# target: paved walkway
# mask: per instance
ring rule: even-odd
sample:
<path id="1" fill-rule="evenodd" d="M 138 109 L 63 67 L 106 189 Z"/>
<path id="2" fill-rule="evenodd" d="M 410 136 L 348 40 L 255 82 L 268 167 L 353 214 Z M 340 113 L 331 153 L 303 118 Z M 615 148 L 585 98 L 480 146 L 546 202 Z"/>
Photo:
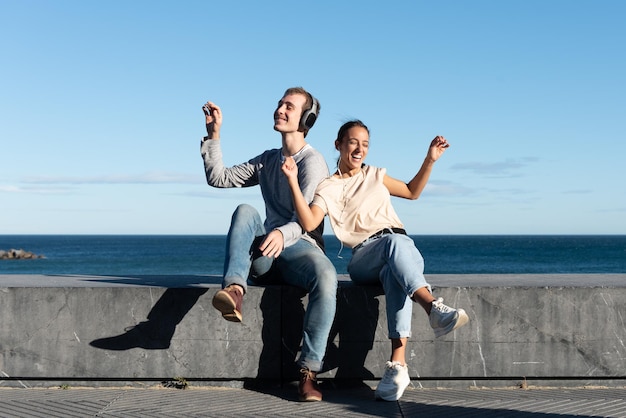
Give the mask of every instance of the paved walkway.
<path id="1" fill-rule="evenodd" d="M 160 387 L 142 389 L 132 388 L 74 388 L 62 389 L 0 388 L 0 417 L 218 417 L 456 417 L 530 417 L 537 418 L 560 417 L 626 417 L 626 388 L 510 389 L 426 389 L 408 388 L 401 400 L 397 402 L 374 401 L 371 387 L 364 386 L 356 388 L 325 388 L 323 402 L 303 403 L 295 401 L 295 387 L 260 391 L 238 388 L 212 387 L 190 387 L 186 390 Z"/>

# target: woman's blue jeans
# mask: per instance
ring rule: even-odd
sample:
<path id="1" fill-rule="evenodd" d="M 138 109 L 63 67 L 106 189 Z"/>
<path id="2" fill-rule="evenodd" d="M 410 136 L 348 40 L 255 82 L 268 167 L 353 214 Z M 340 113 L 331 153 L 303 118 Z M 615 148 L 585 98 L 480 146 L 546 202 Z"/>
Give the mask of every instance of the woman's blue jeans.
<path id="1" fill-rule="evenodd" d="M 422 256 L 409 235 L 390 233 L 365 240 L 363 243 L 353 249 L 352 256 L 348 266 L 348 271 L 352 280 L 356 284 L 368 285 L 381 283 L 386 297 L 386 309 L 389 338 L 407 338 L 411 336 L 411 320 L 413 303 L 410 297 L 419 288 L 426 287 L 432 291 L 423 274 L 424 261 Z"/>
<path id="2" fill-rule="evenodd" d="M 234 284 L 241 285 L 247 292 L 247 277 L 255 284 L 263 284 L 264 275 L 273 267 L 279 274 L 272 279 L 278 279 L 283 283 L 299 287 L 309 292 L 307 309 L 304 317 L 302 349 L 297 364 L 316 372 L 321 370 L 331 327 L 334 320 L 336 308 L 337 274 L 334 265 L 318 247 L 303 239 L 284 249 L 276 259 L 263 256 L 257 252 L 257 248 L 266 232 L 258 211 L 250 205 L 242 204 L 234 212 L 227 238 L 227 245 L 222 288 Z"/>

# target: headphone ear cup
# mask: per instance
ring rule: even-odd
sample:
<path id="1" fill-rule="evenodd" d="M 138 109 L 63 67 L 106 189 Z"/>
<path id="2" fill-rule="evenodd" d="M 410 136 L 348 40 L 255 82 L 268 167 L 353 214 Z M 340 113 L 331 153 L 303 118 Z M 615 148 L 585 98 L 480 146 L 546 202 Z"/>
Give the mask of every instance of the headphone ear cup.
<path id="1" fill-rule="evenodd" d="M 304 130 L 305 129 L 310 129 L 314 124 L 317 118 L 317 115 L 313 113 L 309 110 L 307 110 L 303 115 L 300 122 L 300 128 Z"/>
<path id="2" fill-rule="evenodd" d="M 306 130 L 312 128 L 317 119 L 319 105 L 317 99 L 311 95 L 312 99 L 312 107 L 309 109 L 303 112 L 300 122 L 299 126 L 301 130 Z"/>

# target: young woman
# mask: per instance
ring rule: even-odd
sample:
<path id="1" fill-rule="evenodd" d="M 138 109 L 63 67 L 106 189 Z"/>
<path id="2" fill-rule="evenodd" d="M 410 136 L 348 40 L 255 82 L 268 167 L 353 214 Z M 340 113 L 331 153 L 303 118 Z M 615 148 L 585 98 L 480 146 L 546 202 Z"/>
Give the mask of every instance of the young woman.
<path id="1" fill-rule="evenodd" d="M 304 229 L 308 231 L 317 227 L 327 214 L 335 234 L 343 244 L 352 248 L 352 256 L 348 266 L 351 279 L 357 284 L 382 284 L 386 298 L 386 308 L 389 336 L 392 347 L 391 359 L 385 364 L 385 373 L 376 389 L 376 398 L 391 401 L 398 400 L 410 382 L 405 356 L 407 341 L 411 334 L 412 302 L 419 303 L 429 316 L 429 322 L 437 337 L 447 334 L 468 322 L 468 317 L 464 310 L 451 308 L 443 304 L 443 298 L 435 299 L 423 274 L 424 262 L 412 239 L 407 236 L 402 224 L 391 204 L 391 195 L 409 199 L 417 199 L 425 187 L 435 163 L 449 146 L 445 138 L 438 136 L 432 140 L 426 157 L 419 171 L 408 184 L 386 175 L 386 169 L 365 165 L 364 161 L 368 153 L 369 143 L 369 130 L 360 120 L 346 122 L 339 130 L 334 146 L 340 153 L 337 171 L 319 184 L 310 207 L 301 193 L 297 177 L 297 167 L 293 159 L 287 158 L 282 167 L 289 183 L 299 221 Z"/>

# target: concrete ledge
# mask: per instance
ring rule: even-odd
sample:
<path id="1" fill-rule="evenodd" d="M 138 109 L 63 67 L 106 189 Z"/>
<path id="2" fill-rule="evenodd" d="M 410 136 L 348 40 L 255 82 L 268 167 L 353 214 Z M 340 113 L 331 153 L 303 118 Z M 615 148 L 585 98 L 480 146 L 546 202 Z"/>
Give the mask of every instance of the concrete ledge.
<path id="1" fill-rule="evenodd" d="M 234 324 L 223 320 L 211 305 L 211 299 L 220 286 L 219 276 L 80 276 L 0 275 L 0 386 L 47 386 L 46 382 L 70 380 L 100 385 L 104 382 L 165 380 L 180 376 L 193 381 L 225 381 L 254 379 L 293 380 L 297 372 L 293 362 L 299 348 L 305 298 L 299 289 L 287 286 L 250 287 L 244 303 L 244 324 Z M 470 325 L 436 340 L 421 308 L 415 307 L 413 315 L 413 337 L 409 340 L 408 360 L 411 377 L 425 387 L 445 386 L 456 379 L 466 385 L 507 385 L 534 378 L 533 385 L 590 385 L 597 384 L 623 386 L 626 378 L 626 274 L 595 275 L 431 275 L 426 277 L 450 306 L 463 307 L 471 317 Z M 324 378 L 369 380 L 380 378 L 390 352 L 385 313 L 385 299 L 381 288 L 354 286 L 344 275 L 340 279 L 337 315 L 327 355 Z"/>

